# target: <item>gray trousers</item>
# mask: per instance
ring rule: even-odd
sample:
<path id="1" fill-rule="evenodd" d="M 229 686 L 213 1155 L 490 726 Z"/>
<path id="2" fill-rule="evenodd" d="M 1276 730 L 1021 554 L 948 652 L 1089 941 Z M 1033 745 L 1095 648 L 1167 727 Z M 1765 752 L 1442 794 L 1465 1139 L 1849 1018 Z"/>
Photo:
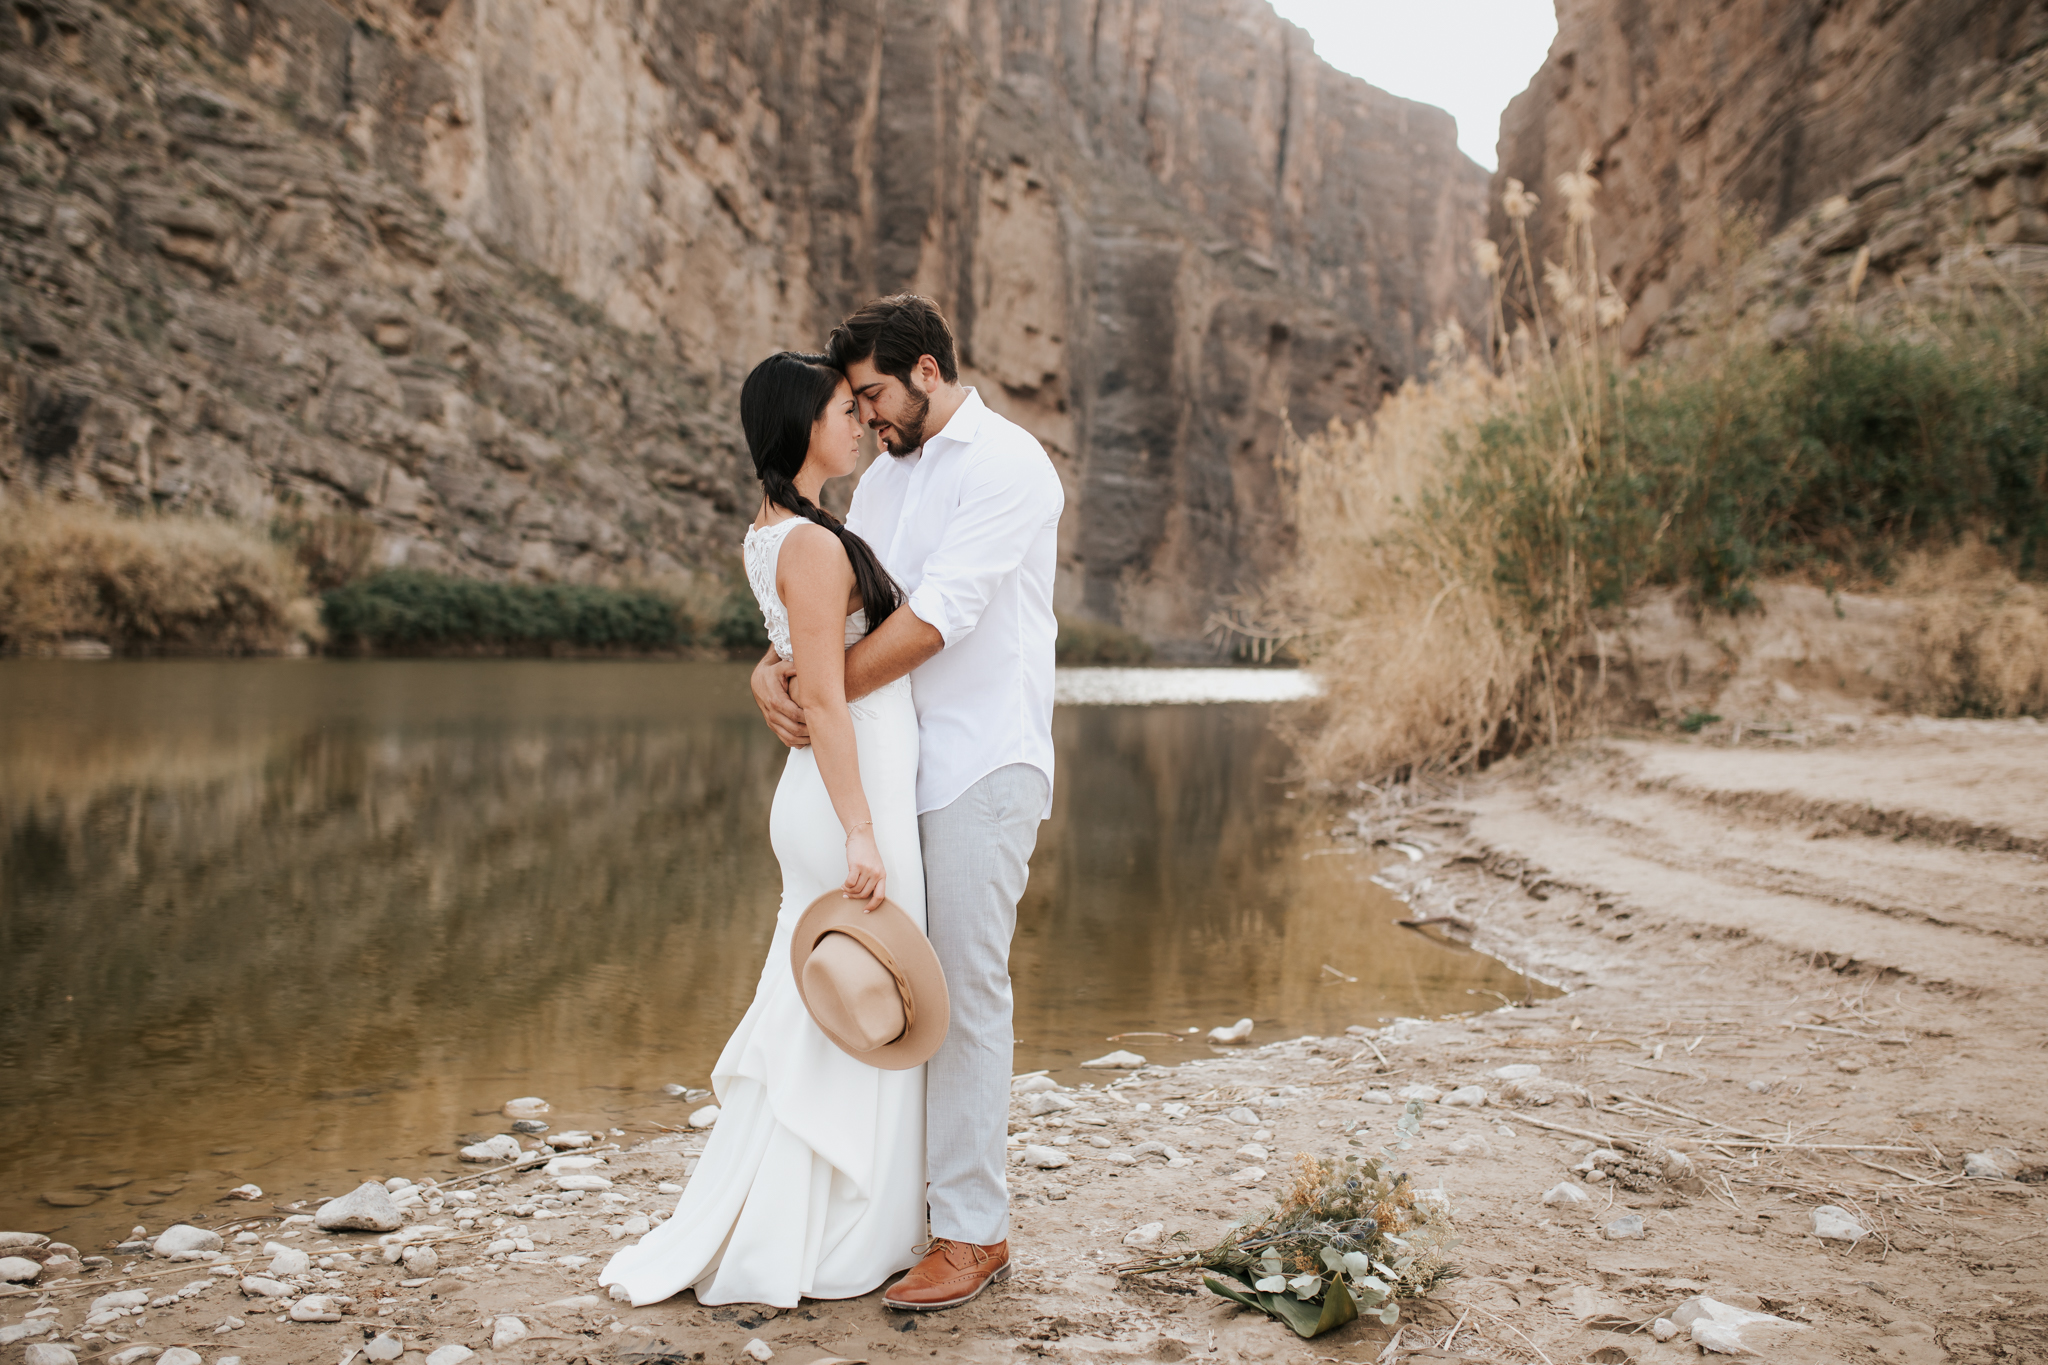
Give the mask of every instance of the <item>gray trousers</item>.
<path id="1" fill-rule="evenodd" d="M 1007 1127 L 1014 1044 L 1008 955 L 1048 789 L 1047 778 L 1035 767 L 1015 763 L 984 776 L 950 805 L 920 816 L 928 933 L 945 973 L 951 1012 L 949 1032 L 927 1067 L 927 1161 L 931 1236 L 986 1246 L 1007 1239 L 1009 1219 L 1006 1179 Z"/>

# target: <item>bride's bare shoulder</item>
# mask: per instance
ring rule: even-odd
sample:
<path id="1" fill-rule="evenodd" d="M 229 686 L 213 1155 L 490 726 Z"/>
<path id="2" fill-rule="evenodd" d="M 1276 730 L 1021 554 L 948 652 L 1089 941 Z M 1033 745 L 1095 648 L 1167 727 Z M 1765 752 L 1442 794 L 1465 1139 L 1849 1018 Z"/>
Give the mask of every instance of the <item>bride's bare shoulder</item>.
<path id="1" fill-rule="evenodd" d="M 790 576 L 800 577 L 837 568 L 851 568 L 846 552 L 838 537 L 826 528 L 808 520 L 786 533 L 778 562 L 778 579 Z"/>

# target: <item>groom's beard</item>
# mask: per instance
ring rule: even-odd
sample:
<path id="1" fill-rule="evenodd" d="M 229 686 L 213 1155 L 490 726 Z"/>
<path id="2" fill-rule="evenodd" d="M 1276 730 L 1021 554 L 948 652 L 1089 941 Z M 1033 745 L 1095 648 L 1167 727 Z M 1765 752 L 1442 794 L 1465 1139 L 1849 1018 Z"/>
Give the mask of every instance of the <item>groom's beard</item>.
<path id="1" fill-rule="evenodd" d="M 882 442 L 891 455 L 900 457 L 910 455 L 920 449 L 925 437 L 924 427 L 929 413 L 929 398 L 907 383 L 905 388 L 913 405 L 906 421 L 887 421 L 891 436 Z"/>

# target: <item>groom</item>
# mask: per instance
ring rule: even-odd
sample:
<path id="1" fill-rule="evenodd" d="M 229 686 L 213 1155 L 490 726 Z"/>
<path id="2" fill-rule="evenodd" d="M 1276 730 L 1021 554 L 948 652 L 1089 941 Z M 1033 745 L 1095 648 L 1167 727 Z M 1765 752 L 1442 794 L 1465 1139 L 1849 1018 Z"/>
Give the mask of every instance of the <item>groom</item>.
<path id="1" fill-rule="evenodd" d="M 1039 822 L 1049 814 L 1054 757 L 1050 728 L 1056 627 L 1052 597 L 1063 489 L 1037 439 L 988 408 L 974 389 L 959 385 L 951 327 L 931 299 L 905 293 L 866 303 L 831 333 L 830 361 L 847 375 L 863 418 L 888 453 L 861 476 L 845 524 L 872 545 L 908 600 L 846 654 L 846 696 L 854 700 L 906 674 L 912 676 L 920 743 L 917 789 L 929 936 L 944 968 L 951 1005 L 951 1028 L 927 1071 L 927 1154 L 931 1244 L 923 1259 L 883 1295 L 887 1307 L 921 1312 L 958 1306 L 1009 1274 L 1006 1139 L 1013 1046 L 1009 949 Z M 771 652 L 753 672 L 753 693 L 771 729 L 792 747 L 809 743 L 801 711 L 789 694 L 790 669 Z"/>

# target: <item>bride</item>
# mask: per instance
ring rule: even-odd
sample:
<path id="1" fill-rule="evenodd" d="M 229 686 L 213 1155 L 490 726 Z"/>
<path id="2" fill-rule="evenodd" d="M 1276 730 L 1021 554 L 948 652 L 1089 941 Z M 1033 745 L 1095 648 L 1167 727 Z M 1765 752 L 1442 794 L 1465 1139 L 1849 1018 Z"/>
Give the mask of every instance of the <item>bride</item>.
<path id="1" fill-rule="evenodd" d="M 757 365 L 742 385 L 741 420 L 765 497 L 742 546 L 746 570 L 777 653 L 798 666 L 812 746 L 791 751 L 773 801 L 769 828 L 784 881 L 775 935 L 751 1005 L 717 1061 L 712 1078 L 722 1110 L 706 1150 L 669 1220 L 610 1260 L 599 1281 L 638 1307 L 692 1288 L 705 1306 L 744 1302 L 793 1309 L 800 1299 L 862 1296 L 917 1261 L 924 1235 L 925 1069 L 880 1070 L 837 1048 L 807 1011 L 791 969 L 791 930 L 814 900 L 837 889 L 873 909 L 889 897 L 922 929 L 926 907 L 915 800 L 918 737 L 909 679 L 899 679 L 850 704 L 844 697 L 844 650 L 897 607 L 901 594 L 869 546 L 816 505 L 823 483 L 855 469 L 861 425 L 848 381 L 819 356 L 783 351 Z"/>

